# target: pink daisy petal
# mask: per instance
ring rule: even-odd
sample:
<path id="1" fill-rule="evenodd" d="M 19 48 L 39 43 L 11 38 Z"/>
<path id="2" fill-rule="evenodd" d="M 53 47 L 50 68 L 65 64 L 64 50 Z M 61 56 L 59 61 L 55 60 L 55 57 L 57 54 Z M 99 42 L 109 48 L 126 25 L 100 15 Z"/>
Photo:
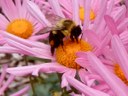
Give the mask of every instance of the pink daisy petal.
<path id="1" fill-rule="evenodd" d="M 11 74 L 8 79 L 3 85 L 0 89 L 0 95 L 2 96 L 2 95 L 9 85 L 13 82 L 14 78 L 13 74 L 12 76 Z"/>
<path id="2" fill-rule="evenodd" d="M 42 22 L 44 26 L 44 24 L 47 26 L 51 26 L 51 24 L 46 18 L 42 12 L 40 10 L 38 6 L 34 3 L 30 1 L 27 2 L 28 6 L 28 9 L 31 14 L 38 20 L 39 20 L 41 24 Z"/>
<path id="3" fill-rule="evenodd" d="M 9 0 L 0 0 L 0 3 L 2 7 L 2 9 L 7 17 L 10 21 L 14 20 L 15 17 L 16 19 L 16 14 L 17 12 L 16 7 L 15 7 L 13 2 L 12 1 L 12 0 L 7 1 Z M 13 11 L 7 11 L 11 9 Z"/>
<path id="4" fill-rule="evenodd" d="M 65 9 L 65 10 L 70 12 L 71 14 L 72 10 L 72 6 L 70 4 L 72 3 L 71 0 L 66 0 L 66 3 L 65 0 L 59 0 L 60 5 L 62 5 Z"/>
<path id="5" fill-rule="evenodd" d="M 24 45 L 31 47 L 36 47 L 45 49 L 49 49 L 50 47 L 50 46 L 43 43 L 32 41 L 23 39 L 9 33 L 5 31 L 0 31 L 3 36 L 10 39 L 16 41 L 14 42 L 18 42 Z"/>
<path id="6" fill-rule="evenodd" d="M 0 88 L 3 83 L 3 81 L 6 75 L 6 70 L 8 66 L 6 65 L 8 64 L 4 64 L 2 67 L 2 72 L 0 76 Z"/>
<path id="7" fill-rule="evenodd" d="M 118 28 L 120 34 L 122 32 L 123 34 L 123 31 L 127 28 L 128 24 L 128 18 L 125 18 L 119 25 L 117 28 Z"/>
<path id="8" fill-rule="evenodd" d="M 106 82 L 115 93 L 117 96 L 128 96 L 126 95 L 128 94 L 127 87 L 120 79 L 115 76 L 117 75 L 115 75 L 108 70 L 103 64 L 93 53 L 89 52 L 88 53 L 88 57 L 90 64 L 92 67 L 93 69 L 94 67 L 94 70 L 105 80 L 103 81 L 107 81 Z"/>
<path id="9" fill-rule="evenodd" d="M 85 30 L 85 33 L 83 35 L 83 39 L 85 39 L 85 41 L 87 37 L 87 40 L 87 41 L 94 46 L 98 48 L 101 46 L 100 40 L 99 39 L 97 35 L 97 33 L 96 35 L 93 31 L 89 30 Z"/>
<path id="10" fill-rule="evenodd" d="M 123 44 L 126 44 L 124 45 L 128 44 L 128 31 L 126 30 L 127 31 L 123 31 L 119 36 Z"/>
<path id="11" fill-rule="evenodd" d="M 26 53 L 25 54 L 37 57 L 42 58 L 49 59 L 53 59 L 54 61 L 54 58 L 51 54 L 50 49 L 43 49 L 35 47 L 29 47 L 22 44 L 14 41 L 10 39 L 7 39 L 9 45 L 13 47 L 17 48 L 22 51 L 19 52 L 18 53 L 22 52 L 21 53 L 21 54 L 24 53 L 22 54 Z"/>
<path id="12" fill-rule="evenodd" d="M 73 10 L 72 15 L 73 13 L 73 21 L 77 22 L 75 23 L 79 25 L 80 24 L 79 11 L 79 5 L 78 0 L 72 0 L 72 4 Z"/>
<path id="13" fill-rule="evenodd" d="M 98 12 L 94 22 L 93 29 L 94 32 L 97 32 L 97 28 L 98 28 L 101 21 L 102 20 L 105 13 L 106 12 L 107 0 L 101 0 L 100 5 L 103 7 L 101 8 L 100 8 L 99 12 Z"/>
<path id="14" fill-rule="evenodd" d="M 74 87 L 78 90 L 86 95 L 91 96 L 109 96 L 109 95 L 103 92 L 96 90 L 85 85 L 80 82 L 69 76 L 66 77 L 66 78 L 69 84 Z"/>
<path id="15" fill-rule="evenodd" d="M 68 71 L 69 69 L 56 63 L 42 63 L 44 64 L 39 64 L 28 66 L 19 67 L 9 68 L 8 67 L 7 72 L 16 76 L 25 76 L 31 74 L 36 75 L 36 77 L 39 72 L 50 73 L 57 72 L 62 73 Z"/>
<path id="16" fill-rule="evenodd" d="M 62 12 L 61 7 L 58 0 L 53 0 L 55 1 L 51 0 L 48 0 L 48 1 L 50 4 L 55 14 L 59 16 L 64 18 L 65 17 L 63 13 Z"/>
<path id="17" fill-rule="evenodd" d="M 80 69 L 82 70 L 79 70 L 79 76 L 81 81 L 85 84 L 87 83 L 85 79 L 88 72 L 84 69 Z"/>
<path id="18" fill-rule="evenodd" d="M 45 33 L 47 34 L 40 35 L 36 36 L 38 35 L 30 37 L 29 40 L 36 41 L 40 40 L 44 40 L 48 39 L 49 33 Z"/>
<path id="19" fill-rule="evenodd" d="M 113 0 L 108 1 L 109 4 L 107 5 L 109 6 L 107 12 L 105 13 L 110 14 L 111 14 L 112 10 L 113 12 L 114 6 L 114 2 L 116 1 Z"/>
<path id="20" fill-rule="evenodd" d="M 82 67 L 84 68 L 88 68 L 88 62 L 89 64 L 88 60 L 86 60 L 83 58 L 78 58 L 74 61 L 77 63 Z"/>
<path id="21" fill-rule="evenodd" d="M 108 27 L 110 30 L 112 34 L 118 34 L 118 32 L 116 24 L 113 18 L 108 15 L 105 15 L 104 17 Z"/>
<path id="22" fill-rule="evenodd" d="M 78 52 L 76 53 L 77 57 L 82 57 L 86 60 L 87 60 L 87 56 L 86 52 Z"/>
<path id="23" fill-rule="evenodd" d="M 113 11 L 113 15 L 112 13 L 114 20 L 115 20 L 117 25 L 120 24 L 121 21 L 125 18 L 126 18 L 126 7 L 125 6 L 121 6 L 121 8 L 120 6 L 116 12 L 115 10 L 115 14 Z"/>
<path id="24" fill-rule="evenodd" d="M 85 0 L 84 3 L 84 12 L 85 10 L 84 15 L 84 21 L 83 30 L 88 29 L 90 18 L 90 14 L 91 4 L 91 0 Z"/>
<path id="25" fill-rule="evenodd" d="M 0 15 L 0 21 L 1 19 L 0 25 L 0 29 L 6 30 L 6 27 L 9 22 L 5 17 L 5 15 L 4 17 L 1 13 Z"/>
<path id="26" fill-rule="evenodd" d="M 27 92 L 29 91 L 30 87 L 31 86 L 27 86 L 25 87 L 19 91 L 15 93 L 10 95 L 11 96 L 22 96 Z"/>
<path id="27" fill-rule="evenodd" d="M 52 65 L 49 64 L 49 66 L 47 63 L 46 68 L 46 69 L 42 67 L 41 69 L 40 67 L 35 70 L 32 74 L 37 76 L 39 72 L 52 73 L 58 72 L 59 73 L 63 73 L 69 71 L 70 69 L 57 63 L 52 62 Z"/>
<path id="28" fill-rule="evenodd" d="M 69 85 L 67 79 L 66 81 L 66 76 L 70 76 L 75 77 L 76 73 L 76 70 L 72 69 L 70 69 L 70 70 L 64 73 L 62 77 L 62 81 L 61 86 L 63 88 Z"/>
<path id="29" fill-rule="evenodd" d="M 112 39 L 112 48 L 114 53 L 117 58 L 116 58 L 119 63 L 119 64 L 125 75 L 128 80 L 128 69 L 127 71 L 128 65 L 128 58 L 127 60 L 128 56 L 127 52 L 124 46 L 121 41 L 117 35 L 114 35 Z"/>

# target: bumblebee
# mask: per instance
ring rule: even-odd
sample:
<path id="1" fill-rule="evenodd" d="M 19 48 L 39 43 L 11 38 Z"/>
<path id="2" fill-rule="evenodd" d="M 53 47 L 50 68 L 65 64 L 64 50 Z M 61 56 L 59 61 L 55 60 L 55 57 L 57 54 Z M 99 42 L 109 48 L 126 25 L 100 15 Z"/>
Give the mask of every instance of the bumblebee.
<path id="1" fill-rule="evenodd" d="M 78 42 L 78 38 L 82 32 L 82 31 L 79 25 L 76 25 L 75 22 L 69 19 L 62 19 L 58 21 L 56 22 L 58 23 L 54 24 L 56 26 L 43 28 L 40 32 L 37 33 L 39 34 L 43 33 L 50 32 L 49 37 L 49 43 L 51 47 L 51 54 L 54 55 L 55 48 L 56 48 L 61 45 L 62 47 L 63 45 L 63 40 L 65 37 L 69 37 L 71 40 L 71 41 L 75 42 L 74 41 Z M 52 17 L 54 17 L 53 15 Z"/>

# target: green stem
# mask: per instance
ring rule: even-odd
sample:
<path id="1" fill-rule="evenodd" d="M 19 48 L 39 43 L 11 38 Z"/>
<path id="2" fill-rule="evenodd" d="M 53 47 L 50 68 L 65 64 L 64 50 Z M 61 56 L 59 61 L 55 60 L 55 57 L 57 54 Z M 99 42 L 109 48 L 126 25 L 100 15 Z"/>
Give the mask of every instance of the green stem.
<path id="1" fill-rule="evenodd" d="M 36 93 L 34 86 L 34 83 L 32 79 L 32 76 L 30 74 L 29 79 L 31 86 L 33 94 L 33 96 L 37 96 Z M 24 56 L 25 65 L 28 65 L 28 61 L 27 56 Z"/>
<path id="2" fill-rule="evenodd" d="M 33 79 L 32 81 L 32 76 L 29 76 L 29 78 L 32 90 L 33 94 L 33 96 L 37 96 L 36 93 L 34 86 Z"/>

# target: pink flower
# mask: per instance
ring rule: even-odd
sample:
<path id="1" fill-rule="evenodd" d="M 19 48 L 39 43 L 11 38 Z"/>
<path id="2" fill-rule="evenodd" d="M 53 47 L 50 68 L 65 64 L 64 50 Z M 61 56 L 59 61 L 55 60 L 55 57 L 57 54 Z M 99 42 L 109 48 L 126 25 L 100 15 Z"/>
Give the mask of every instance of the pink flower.
<path id="1" fill-rule="evenodd" d="M 35 32 L 36 34 L 42 27 L 42 25 L 28 13 L 27 8 L 27 0 L 22 0 L 24 1 L 20 0 L 14 0 L 14 2 L 11 0 L 7 1 L 9 0 L 0 0 L 0 5 L 2 9 L 3 15 L 1 12 L 0 15 L 0 20 L 1 18 L 0 26 L 0 30 L 1 30 L 5 31 L 9 33 L 25 39 L 36 40 L 40 38 L 40 37 L 43 38 L 40 36 L 35 36 Z M 15 5 L 14 3 L 15 1 Z"/>
<path id="2" fill-rule="evenodd" d="M 108 70 L 100 60 L 92 53 L 88 53 L 88 57 L 90 64 L 91 67 L 94 68 L 94 69 L 106 82 L 117 96 L 122 96 L 120 95 L 127 96 L 128 92 L 127 94 L 127 87 L 118 77 Z"/>
<path id="3" fill-rule="evenodd" d="M 106 81 L 105 82 L 111 87 L 107 89 L 111 90 L 109 89 L 111 88 L 115 95 L 116 93 L 116 96 L 119 96 L 123 94 L 125 94 L 122 96 L 127 96 L 127 71 L 128 73 L 127 68 L 127 55 L 128 55 L 126 50 L 122 42 L 118 36 L 116 35 L 115 34 L 112 38 L 112 43 L 110 47 L 107 46 L 104 50 L 102 55 L 104 56 L 99 56 L 99 58 L 98 58 L 92 53 L 91 52 L 87 53 L 78 53 L 79 57 L 79 58 L 76 59 L 76 62 L 82 66 L 89 66 L 88 68 L 91 69 L 88 71 L 91 71 L 100 75 L 100 77 L 98 78 L 104 78 L 100 80 L 101 79 L 96 78 L 95 79 L 96 81 L 97 79 L 100 84 L 101 82 L 101 88 L 105 86 L 102 85 L 102 82 Z M 84 55 L 87 55 L 88 57 L 88 59 L 90 63 L 88 63 L 88 65 L 85 64 L 87 64 L 86 61 L 84 60 L 87 60 Z M 99 88 L 97 86 L 93 87 L 99 90 Z M 93 74 L 89 74 L 91 75 L 87 77 L 89 77 L 95 75 Z M 119 67 L 115 66 L 118 64 Z M 114 86 L 114 82 L 116 82 L 115 84 Z M 112 50 L 111 48 L 112 46 Z M 87 81 L 86 79 L 85 81 Z M 117 91 L 118 89 L 118 93 Z"/>

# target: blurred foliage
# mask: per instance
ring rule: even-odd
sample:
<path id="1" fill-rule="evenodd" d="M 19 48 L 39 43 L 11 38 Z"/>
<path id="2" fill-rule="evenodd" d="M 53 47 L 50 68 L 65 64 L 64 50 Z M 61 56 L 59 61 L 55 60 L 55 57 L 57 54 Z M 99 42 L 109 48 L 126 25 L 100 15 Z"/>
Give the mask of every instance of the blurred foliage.
<path id="1" fill-rule="evenodd" d="M 37 78 L 38 77 L 33 77 L 34 85 L 36 96 L 61 96 L 61 90 L 59 80 L 57 74 L 48 74 L 47 73 L 46 78 L 42 78 L 41 76 Z M 29 93 L 31 94 L 28 96 L 33 96 L 32 93 L 33 95 L 32 89 Z"/>

